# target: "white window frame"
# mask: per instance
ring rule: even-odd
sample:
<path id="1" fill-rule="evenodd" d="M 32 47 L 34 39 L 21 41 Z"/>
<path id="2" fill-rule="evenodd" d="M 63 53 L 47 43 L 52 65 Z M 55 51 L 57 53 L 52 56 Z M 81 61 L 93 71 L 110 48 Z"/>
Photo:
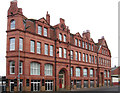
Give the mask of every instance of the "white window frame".
<path id="1" fill-rule="evenodd" d="M 71 67 L 71 76 L 73 76 L 73 67 Z"/>
<path id="2" fill-rule="evenodd" d="M 79 61 L 81 61 L 81 52 L 79 52 Z"/>
<path id="3" fill-rule="evenodd" d="M 62 35 L 63 34 L 59 33 L 59 40 L 62 41 Z"/>
<path id="4" fill-rule="evenodd" d="M 76 67 L 76 77 L 80 77 L 80 68 L 78 67 Z"/>
<path id="5" fill-rule="evenodd" d="M 91 63 L 91 55 L 89 55 L 89 63 Z"/>
<path id="6" fill-rule="evenodd" d="M 86 62 L 88 62 L 88 54 L 86 54 Z"/>
<path id="7" fill-rule="evenodd" d="M 85 62 L 85 53 L 83 53 L 83 62 Z"/>
<path id="8" fill-rule="evenodd" d="M 64 35 L 64 42 L 66 42 L 66 35 Z"/>
<path id="9" fill-rule="evenodd" d="M 68 49 L 64 48 L 64 58 L 67 58 L 67 50 Z"/>
<path id="10" fill-rule="evenodd" d="M 90 69 L 90 77 L 93 77 L 93 69 Z"/>
<path id="11" fill-rule="evenodd" d="M 30 75 L 40 75 L 40 64 L 36 62 L 31 62 L 30 65 L 30 71 L 31 71 Z"/>
<path id="12" fill-rule="evenodd" d="M 75 55 L 75 60 L 78 60 L 78 52 L 76 50 Z"/>
<path id="13" fill-rule="evenodd" d="M 35 41 L 31 40 L 30 43 L 30 52 L 33 52 L 34 54 L 35 50 Z"/>
<path id="14" fill-rule="evenodd" d="M 19 50 L 22 51 L 23 51 L 23 38 L 19 38 Z"/>
<path id="15" fill-rule="evenodd" d="M 42 26 L 38 25 L 38 34 L 41 35 L 42 35 Z"/>
<path id="16" fill-rule="evenodd" d="M 89 44 L 89 50 L 91 50 L 91 44 Z"/>
<path id="17" fill-rule="evenodd" d="M 41 54 L 41 42 L 37 42 L 37 53 L 40 54 Z"/>
<path id="18" fill-rule="evenodd" d="M 48 30 L 45 26 L 44 29 L 44 36 L 46 36 L 47 38 Z"/>
<path id="19" fill-rule="evenodd" d="M 19 63 L 19 74 L 23 74 L 23 62 L 21 62 Z M 22 70 L 20 71 L 20 70 Z M 21 72 L 21 73 L 20 73 Z"/>
<path id="20" fill-rule="evenodd" d="M 70 51 L 71 60 L 73 60 L 73 50 Z"/>
<path id="21" fill-rule="evenodd" d="M 81 40 L 79 40 L 79 47 L 81 47 Z"/>
<path id="22" fill-rule="evenodd" d="M 15 62 L 14 61 L 10 61 L 10 74 L 15 74 Z M 14 69 L 14 72 L 12 72 L 12 69 Z M 14 64 L 14 65 L 13 66 L 13 64 Z"/>
<path id="23" fill-rule="evenodd" d="M 53 56 L 53 45 L 50 45 L 50 56 Z"/>
<path id="24" fill-rule="evenodd" d="M 83 70 L 83 76 L 85 77 L 89 76 L 88 75 L 87 71 L 88 72 L 87 70 L 89 69 L 85 68 Z"/>
<path id="25" fill-rule="evenodd" d="M 10 38 L 10 51 L 11 51 L 15 50 L 15 38 Z"/>
<path id="26" fill-rule="evenodd" d="M 44 72 L 45 76 L 52 76 L 53 74 L 53 65 L 49 64 L 45 64 L 45 74 Z"/>
<path id="27" fill-rule="evenodd" d="M 11 20 L 11 24 L 10 28 L 11 30 L 15 29 L 15 20 Z"/>
<path id="28" fill-rule="evenodd" d="M 77 47 L 78 43 L 78 39 L 75 39 L 75 44 Z"/>
<path id="29" fill-rule="evenodd" d="M 45 47 L 44 50 L 45 48 L 44 53 L 46 55 L 48 55 L 48 44 L 45 44 L 44 47 Z"/>
<path id="30" fill-rule="evenodd" d="M 85 45 L 83 40 L 82 43 L 82 48 L 86 47 L 83 45 Z"/>
<path id="31" fill-rule="evenodd" d="M 59 57 L 63 58 L 62 57 L 62 48 L 60 46 L 59 51 Z"/>
<path id="32" fill-rule="evenodd" d="M 53 90 L 53 81 L 52 80 L 47 80 L 45 81 L 45 85 L 47 85 L 47 88 L 46 91 L 52 91 Z M 48 88 L 50 88 L 49 90 Z M 50 87 L 52 87 L 50 88 Z M 51 86 L 52 85 L 52 86 Z M 49 86 L 49 87 L 48 87 Z M 52 88 L 52 89 L 51 88 Z"/>

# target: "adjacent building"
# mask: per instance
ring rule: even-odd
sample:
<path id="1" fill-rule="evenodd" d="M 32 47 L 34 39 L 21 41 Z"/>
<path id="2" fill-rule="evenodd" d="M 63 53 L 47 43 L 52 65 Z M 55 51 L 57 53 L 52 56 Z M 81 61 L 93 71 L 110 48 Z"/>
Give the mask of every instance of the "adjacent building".
<path id="1" fill-rule="evenodd" d="M 7 22 L 7 40 L 6 63 L 6 79 L 7 91 L 58 91 L 62 88 L 69 90 L 72 88 L 76 89 L 77 88 L 81 88 L 103 86 L 107 86 L 111 84 L 111 54 L 106 41 L 104 37 L 98 40 L 98 44 L 97 42 L 96 44 L 90 36 L 90 31 L 88 30 L 82 33 L 82 35 L 81 36 L 79 32 L 75 34 L 70 33 L 70 30 L 68 26 L 66 26 L 65 21 L 64 19 L 60 18 L 60 22 L 56 25 L 54 26 L 50 25 L 50 14 L 46 13 L 46 18 L 41 18 L 37 20 L 35 19 L 29 19 L 23 15 L 22 9 L 17 7 L 17 1 L 13 0 L 15 1 L 11 1 L 10 8 L 8 9 Z"/>

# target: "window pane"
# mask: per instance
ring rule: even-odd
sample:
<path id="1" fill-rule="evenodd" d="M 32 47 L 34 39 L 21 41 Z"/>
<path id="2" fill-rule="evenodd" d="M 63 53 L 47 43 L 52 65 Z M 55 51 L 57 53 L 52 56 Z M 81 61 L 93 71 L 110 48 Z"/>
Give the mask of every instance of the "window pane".
<path id="1" fill-rule="evenodd" d="M 76 68 L 76 76 L 79 77 L 80 75 L 80 68 Z"/>
<path id="2" fill-rule="evenodd" d="M 82 48 L 84 48 L 84 41 L 82 41 Z"/>
<path id="3" fill-rule="evenodd" d="M 81 47 L 81 40 L 79 40 L 79 47 Z"/>
<path id="4" fill-rule="evenodd" d="M 47 36 L 47 28 L 44 28 L 44 36 Z"/>
<path id="5" fill-rule="evenodd" d="M 45 48 L 44 52 L 45 50 L 45 55 L 48 55 L 48 46 L 49 45 L 45 44 Z"/>
<path id="6" fill-rule="evenodd" d="M 15 20 L 12 20 L 11 23 L 11 30 L 14 29 L 15 29 Z"/>
<path id="7" fill-rule="evenodd" d="M 59 40 L 62 41 L 62 34 L 59 34 Z"/>
<path id="8" fill-rule="evenodd" d="M 32 62 L 30 65 L 30 70 L 31 68 L 30 72 L 31 70 L 31 75 L 40 75 L 40 64 L 35 62 Z"/>
<path id="9" fill-rule="evenodd" d="M 86 54 L 86 62 L 88 62 L 88 54 Z"/>
<path id="10" fill-rule="evenodd" d="M 87 69 L 83 69 L 83 76 L 87 76 Z"/>
<path id="11" fill-rule="evenodd" d="M 23 39 L 21 38 L 19 38 L 19 50 L 21 50 L 22 52 L 23 48 Z"/>
<path id="12" fill-rule="evenodd" d="M 66 35 L 64 35 L 64 42 L 66 42 Z"/>
<path id="13" fill-rule="evenodd" d="M 10 41 L 10 50 L 15 50 L 15 38 L 11 38 Z"/>
<path id="14" fill-rule="evenodd" d="M 77 44 L 78 40 L 76 38 L 75 40 L 75 44 L 77 47 Z"/>
<path id="15" fill-rule="evenodd" d="M 70 53 L 72 61 L 73 59 L 73 51 L 71 49 Z"/>
<path id="16" fill-rule="evenodd" d="M 62 57 L 62 48 L 59 48 L 59 57 Z"/>
<path id="17" fill-rule="evenodd" d="M 76 50 L 75 54 L 76 56 L 76 60 L 78 60 L 78 52 Z"/>
<path id="18" fill-rule="evenodd" d="M 53 72 L 53 66 L 50 64 L 45 64 L 45 75 L 48 76 L 52 76 Z"/>
<path id="19" fill-rule="evenodd" d="M 42 27 L 40 26 L 38 26 L 38 34 L 42 35 Z"/>
<path id="20" fill-rule="evenodd" d="M 37 53 L 40 54 L 41 52 L 41 43 L 39 42 L 37 42 Z"/>
<path id="21" fill-rule="evenodd" d="M 15 74 L 15 63 L 16 62 L 12 61 L 10 63 L 10 74 Z"/>
<path id="22" fill-rule="evenodd" d="M 53 46 L 51 44 L 50 49 L 50 56 L 53 56 Z"/>
<path id="23" fill-rule="evenodd" d="M 79 51 L 79 61 L 81 61 L 81 53 Z"/>
<path id="24" fill-rule="evenodd" d="M 71 66 L 71 76 L 73 76 L 73 68 Z"/>
<path id="25" fill-rule="evenodd" d="M 83 52 L 83 60 L 85 63 L 85 54 Z"/>
<path id="26" fill-rule="evenodd" d="M 64 51 L 64 58 L 66 58 L 67 53 L 65 52 L 67 52 L 65 48 Z"/>
<path id="27" fill-rule="evenodd" d="M 30 41 L 31 45 L 31 46 L 30 50 L 32 51 L 29 51 L 34 53 L 35 49 L 35 42 L 34 41 Z"/>

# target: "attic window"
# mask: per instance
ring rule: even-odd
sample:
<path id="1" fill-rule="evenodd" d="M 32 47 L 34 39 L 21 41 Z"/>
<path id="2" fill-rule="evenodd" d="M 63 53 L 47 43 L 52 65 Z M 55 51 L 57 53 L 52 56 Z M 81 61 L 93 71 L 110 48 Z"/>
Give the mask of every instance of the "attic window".
<path id="1" fill-rule="evenodd" d="M 47 28 L 44 28 L 44 36 L 48 37 L 47 36 Z"/>
<path id="2" fill-rule="evenodd" d="M 15 29 L 15 20 L 11 20 L 11 24 L 10 22 L 11 26 L 11 30 L 14 29 Z"/>

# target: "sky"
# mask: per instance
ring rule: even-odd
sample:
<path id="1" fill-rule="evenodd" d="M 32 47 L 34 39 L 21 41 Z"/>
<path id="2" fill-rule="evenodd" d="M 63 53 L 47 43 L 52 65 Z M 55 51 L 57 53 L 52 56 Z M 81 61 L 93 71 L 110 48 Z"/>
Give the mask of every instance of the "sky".
<path id="1" fill-rule="evenodd" d="M 18 7 L 21 8 L 22 8 L 23 13 L 26 17 L 30 19 L 30 18 L 35 19 L 39 19 L 46 16 L 47 10 L 50 15 L 50 21 L 53 26 L 59 23 L 59 19 L 61 18 L 65 19 L 65 22 L 66 26 L 69 26 L 70 32 L 74 34 L 78 32 L 82 35 L 83 31 L 88 30 L 90 30 L 91 36 L 92 39 L 93 37 L 94 42 L 97 43 L 99 38 L 100 39 L 103 35 L 111 52 L 111 66 L 113 67 L 118 65 L 118 1 L 120 0 L 18 0 Z M 13 1 L 11 0 L 1 0 L 0 3 L 0 76 L 6 75 L 6 60 L 5 55 L 6 57 L 6 39 L 7 21 L 7 12 L 10 5 L 10 1 Z"/>

